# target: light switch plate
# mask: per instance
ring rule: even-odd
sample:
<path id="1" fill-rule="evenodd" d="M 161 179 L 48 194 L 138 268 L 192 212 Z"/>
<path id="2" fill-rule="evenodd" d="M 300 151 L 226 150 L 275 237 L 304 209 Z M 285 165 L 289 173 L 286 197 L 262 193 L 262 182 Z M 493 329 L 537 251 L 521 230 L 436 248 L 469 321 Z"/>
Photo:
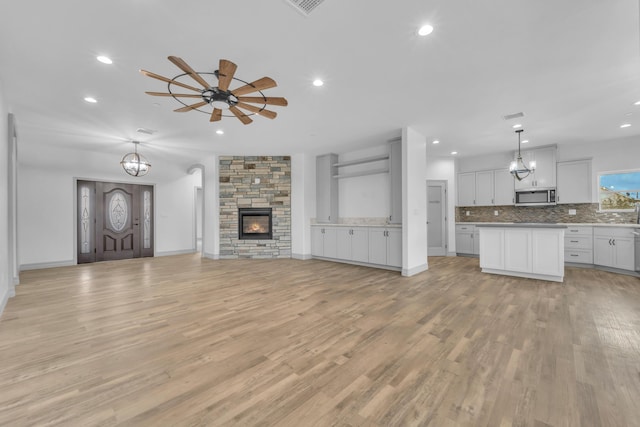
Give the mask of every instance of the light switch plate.
<path id="1" fill-rule="evenodd" d="M 466 211 L 466 216 L 470 216 L 470 211 Z"/>
<path id="2" fill-rule="evenodd" d="M 569 209 L 568 212 L 569 215 L 576 215 L 576 209 Z"/>
<path id="3" fill-rule="evenodd" d="M 494 213 L 495 216 L 498 216 L 499 215 L 499 211 L 495 210 Z"/>

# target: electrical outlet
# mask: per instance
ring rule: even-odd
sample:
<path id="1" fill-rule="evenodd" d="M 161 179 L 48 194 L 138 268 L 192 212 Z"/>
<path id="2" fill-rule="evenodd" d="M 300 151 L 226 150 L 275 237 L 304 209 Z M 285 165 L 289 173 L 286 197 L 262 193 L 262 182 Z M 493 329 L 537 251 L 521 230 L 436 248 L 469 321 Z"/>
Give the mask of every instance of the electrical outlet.
<path id="1" fill-rule="evenodd" d="M 470 216 L 470 211 L 466 211 L 466 216 Z"/>
<path id="2" fill-rule="evenodd" d="M 494 216 L 498 216 L 499 215 L 499 211 L 495 210 L 494 212 Z"/>
<path id="3" fill-rule="evenodd" d="M 576 215 L 576 209 L 569 209 L 568 212 L 569 215 Z"/>

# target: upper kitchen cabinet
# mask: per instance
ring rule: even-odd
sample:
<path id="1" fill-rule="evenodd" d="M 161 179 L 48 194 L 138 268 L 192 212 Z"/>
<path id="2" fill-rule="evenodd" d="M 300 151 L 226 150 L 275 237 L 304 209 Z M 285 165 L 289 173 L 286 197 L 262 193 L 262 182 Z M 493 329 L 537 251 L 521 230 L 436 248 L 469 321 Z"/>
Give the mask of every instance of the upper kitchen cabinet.
<path id="1" fill-rule="evenodd" d="M 590 158 L 585 160 L 581 160 L 561 162 L 557 162 L 557 188 L 556 197 L 557 203 L 567 204 L 570 203 L 592 203 L 592 162 Z"/>
<path id="2" fill-rule="evenodd" d="M 390 212 L 389 223 L 394 224 L 402 224 L 402 144 L 400 139 L 394 140 L 389 143 L 389 162 L 390 196 Z"/>
<path id="3" fill-rule="evenodd" d="M 522 151 L 522 156 L 524 161 L 527 165 L 531 165 L 531 162 L 535 162 L 535 170 L 521 181 L 515 180 L 515 190 L 542 188 L 556 188 L 556 152 L 557 150 L 555 146 L 550 146 L 531 150 Z"/>
<path id="4" fill-rule="evenodd" d="M 513 178 L 507 169 L 493 170 L 462 173 L 457 174 L 458 202 L 457 206 L 488 206 L 509 205 L 513 204 L 514 190 Z"/>
<path id="5" fill-rule="evenodd" d="M 337 222 L 338 218 L 338 181 L 336 177 L 337 171 L 338 155 L 332 153 L 316 157 L 316 222 L 323 223 Z"/>

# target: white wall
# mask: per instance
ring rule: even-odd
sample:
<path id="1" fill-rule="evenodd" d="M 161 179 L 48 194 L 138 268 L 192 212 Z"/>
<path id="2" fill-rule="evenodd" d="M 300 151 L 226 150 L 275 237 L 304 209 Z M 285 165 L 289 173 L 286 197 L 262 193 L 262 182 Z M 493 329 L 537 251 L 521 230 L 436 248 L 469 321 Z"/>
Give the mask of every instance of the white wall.
<path id="1" fill-rule="evenodd" d="M 291 243 L 292 257 L 296 259 L 311 259 L 310 228 L 311 219 L 315 217 L 315 156 L 304 154 L 296 154 L 291 156 Z"/>
<path id="2" fill-rule="evenodd" d="M 455 204 L 457 199 L 456 190 L 456 177 L 455 162 L 453 158 L 447 157 L 433 157 L 427 156 L 426 165 L 426 180 L 443 180 L 447 182 L 447 245 L 447 249 L 449 253 L 455 253 Z"/>
<path id="3" fill-rule="evenodd" d="M 119 158 L 76 150 L 69 150 L 62 156 L 56 152 L 57 157 L 65 158 L 68 163 L 50 167 L 35 166 L 29 163 L 29 159 L 20 159 L 18 175 L 18 216 L 20 220 L 18 226 L 19 262 L 22 269 L 76 264 L 76 246 L 75 178 L 80 179 L 155 185 L 155 254 L 162 255 L 192 251 L 195 226 L 194 197 L 194 187 L 200 185 L 200 176 L 187 175 L 186 166 L 152 163 L 154 167 L 147 176 L 137 179 L 127 176 L 119 165 Z M 163 169 L 171 179 L 163 179 Z"/>
<path id="4" fill-rule="evenodd" d="M 218 156 L 214 155 L 205 158 L 203 162 L 204 168 L 202 181 L 204 202 L 203 235 L 203 256 L 212 259 L 219 259 L 219 202 L 218 197 L 219 191 Z"/>
<path id="5" fill-rule="evenodd" d="M 403 223 L 402 228 L 403 250 L 403 257 L 402 276 L 411 276 L 428 269 L 427 246 L 427 198 L 426 171 L 427 167 L 426 138 L 412 128 L 404 128 L 402 134 L 402 175 Z"/>
<path id="6" fill-rule="evenodd" d="M 351 177 L 339 179 L 339 218 L 360 218 L 364 217 L 383 218 L 390 216 L 390 181 L 388 173 L 375 174 L 356 177 Z M 387 142 L 379 145 L 365 149 L 339 154 L 339 162 L 351 161 L 388 153 L 389 149 Z M 339 173 L 377 169 L 388 166 L 388 160 L 373 163 L 356 165 L 340 168 Z"/>
<path id="7" fill-rule="evenodd" d="M 8 212 L 9 207 L 8 194 L 8 189 L 9 183 L 7 171 L 8 171 L 8 155 L 9 151 L 8 138 L 8 109 L 4 103 L 2 82 L 0 80 L 0 142 L 0 177 L 0 314 L 1 314 L 10 295 L 10 282 L 13 282 L 9 260 L 9 227 Z"/>

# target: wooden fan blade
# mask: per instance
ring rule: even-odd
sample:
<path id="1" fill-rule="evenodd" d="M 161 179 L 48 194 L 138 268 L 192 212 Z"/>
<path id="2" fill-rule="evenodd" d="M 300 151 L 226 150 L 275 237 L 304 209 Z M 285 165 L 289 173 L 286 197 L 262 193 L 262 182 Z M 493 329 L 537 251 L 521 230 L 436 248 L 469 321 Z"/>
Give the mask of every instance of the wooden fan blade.
<path id="1" fill-rule="evenodd" d="M 210 85 L 194 70 L 183 60 L 181 58 L 174 56 L 169 56 L 168 59 L 186 73 L 206 89 L 210 89 Z"/>
<path id="2" fill-rule="evenodd" d="M 217 108 L 214 108 L 210 118 L 210 122 L 220 121 L 222 118 L 222 110 Z"/>
<path id="3" fill-rule="evenodd" d="M 241 87 L 231 91 L 233 95 L 237 97 L 243 95 L 270 88 L 276 87 L 277 83 L 272 79 L 268 77 L 264 77 L 253 82 Z"/>
<path id="4" fill-rule="evenodd" d="M 173 93 L 153 92 L 145 92 L 146 94 L 154 96 L 171 97 L 177 97 L 198 98 L 202 98 L 202 95 L 198 94 L 179 94 Z"/>
<path id="5" fill-rule="evenodd" d="M 223 91 L 227 91 L 237 68 L 237 65 L 230 61 L 221 58 L 219 65 L 218 75 L 219 81 L 218 85 L 219 89 Z"/>
<path id="6" fill-rule="evenodd" d="M 251 123 L 253 120 L 236 107 L 232 105 L 229 109 L 242 123 L 246 125 Z"/>
<path id="7" fill-rule="evenodd" d="M 174 110 L 174 112 L 187 112 L 201 107 L 208 104 L 206 101 L 203 101 L 198 103 L 187 106 Z"/>
<path id="8" fill-rule="evenodd" d="M 275 119 L 277 115 L 277 113 L 273 111 L 258 108 L 258 107 L 240 102 L 239 101 L 236 105 L 237 107 L 245 109 L 270 119 Z"/>
<path id="9" fill-rule="evenodd" d="M 154 73 L 144 70 L 140 69 L 139 72 L 146 76 L 162 81 L 182 87 L 188 89 L 198 92 L 201 92 L 201 90 L 192 86 L 187 85 L 178 81 L 173 80 Z"/>
<path id="10" fill-rule="evenodd" d="M 287 106 L 288 102 L 285 98 L 281 97 L 238 97 L 238 100 L 242 102 L 256 103 L 272 105 L 283 106 Z"/>

